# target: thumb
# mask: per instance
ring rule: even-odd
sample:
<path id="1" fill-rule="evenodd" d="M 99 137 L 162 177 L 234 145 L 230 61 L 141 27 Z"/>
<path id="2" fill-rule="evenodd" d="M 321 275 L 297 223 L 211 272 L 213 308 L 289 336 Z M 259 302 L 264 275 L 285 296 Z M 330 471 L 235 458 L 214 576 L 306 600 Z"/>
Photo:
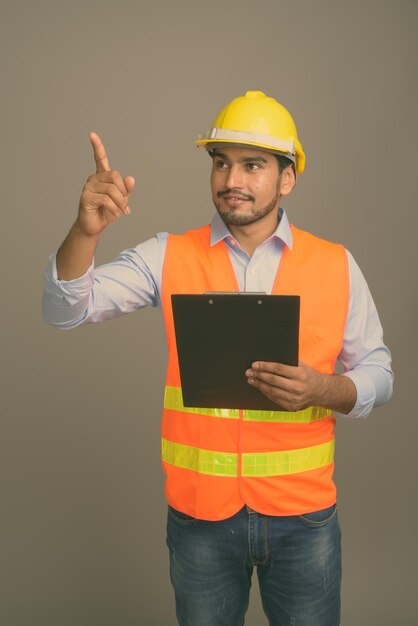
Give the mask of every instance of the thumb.
<path id="1" fill-rule="evenodd" d="M 128 193 L 129 194 L 133 191 L 135 184 L 135 179 L 131 176 L 129 176 L 124 179 L 124 182 Z"/>

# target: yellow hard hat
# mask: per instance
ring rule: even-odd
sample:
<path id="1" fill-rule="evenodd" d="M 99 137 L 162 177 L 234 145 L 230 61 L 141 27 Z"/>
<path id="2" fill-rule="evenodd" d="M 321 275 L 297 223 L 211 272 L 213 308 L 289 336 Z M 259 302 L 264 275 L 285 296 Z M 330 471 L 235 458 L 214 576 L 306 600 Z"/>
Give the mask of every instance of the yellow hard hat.
<path id="1" fill-rule="evenodd" d="M 224 107 L 217 116 L 210 130 L 199 136 L 195 143 L 199 147 L 214 148 L 216 144 L 236 144 L 256 147 L 266 151 L 285 156 L 295 163 L 298 175 L 303 172 L 305 164 L 305 155 L 297 135 L 297 131 L 294 121 L 287 109 L 273 98 L 266 96 L 262 91 L 247 91 L 245 95 L 237 97 Z"/>

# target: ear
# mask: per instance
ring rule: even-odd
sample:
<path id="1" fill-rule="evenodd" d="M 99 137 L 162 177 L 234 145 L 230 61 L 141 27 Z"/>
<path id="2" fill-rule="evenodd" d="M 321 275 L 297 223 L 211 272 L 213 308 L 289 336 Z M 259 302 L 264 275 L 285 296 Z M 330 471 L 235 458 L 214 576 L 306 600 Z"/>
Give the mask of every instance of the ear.
<path id="1" fill-rule="evenodd" d="M 282 172 L 280 176 L 279 183 L 279 192 L 281 196 L 285 196 L 289 194 L 295 186 L 296 182 L 296 178 L 294 169 L 293 165 L 288 165 Z"/>

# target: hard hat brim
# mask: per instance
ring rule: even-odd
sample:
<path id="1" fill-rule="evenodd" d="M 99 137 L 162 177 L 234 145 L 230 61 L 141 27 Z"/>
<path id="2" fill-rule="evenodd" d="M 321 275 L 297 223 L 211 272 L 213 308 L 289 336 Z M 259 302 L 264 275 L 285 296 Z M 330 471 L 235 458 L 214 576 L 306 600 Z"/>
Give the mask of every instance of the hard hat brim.
<path id="1" fill-rule="evenodd" d="M 302 174 L 305 168 L 305 155 L 298 140 L 296 143 L 296 148 L 295 153 L 292 153 L 274 148 L 270 146 L 257 143 L 239 141 L 237 140 L 211 140 L 200 138 L 194 142 L 197 147 L 202 148 L 202 147 L 209 151 L 210 149 L 232 146 L 239 147 L 243 147 L 266 152 L 276 155 L 281 155 L 287 158 L 294 163 L 297 175 Z"/>

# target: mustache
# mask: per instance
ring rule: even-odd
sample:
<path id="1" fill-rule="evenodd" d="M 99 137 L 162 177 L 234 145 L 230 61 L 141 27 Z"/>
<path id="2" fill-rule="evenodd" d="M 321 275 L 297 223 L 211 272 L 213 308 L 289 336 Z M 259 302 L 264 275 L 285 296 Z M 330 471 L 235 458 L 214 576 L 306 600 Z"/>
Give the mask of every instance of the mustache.
<path id="1" fill-rule="evenodd" d="M 227 189 L 222 191 L 218 191 L 217 193 L 217 197 L 220 198 L 226 195 L 230 194 L 246 200 L 255 201 L 255 197 L 252 195 L 243 193 L 235 188 L 230 188 L 232 189 Z"/>

